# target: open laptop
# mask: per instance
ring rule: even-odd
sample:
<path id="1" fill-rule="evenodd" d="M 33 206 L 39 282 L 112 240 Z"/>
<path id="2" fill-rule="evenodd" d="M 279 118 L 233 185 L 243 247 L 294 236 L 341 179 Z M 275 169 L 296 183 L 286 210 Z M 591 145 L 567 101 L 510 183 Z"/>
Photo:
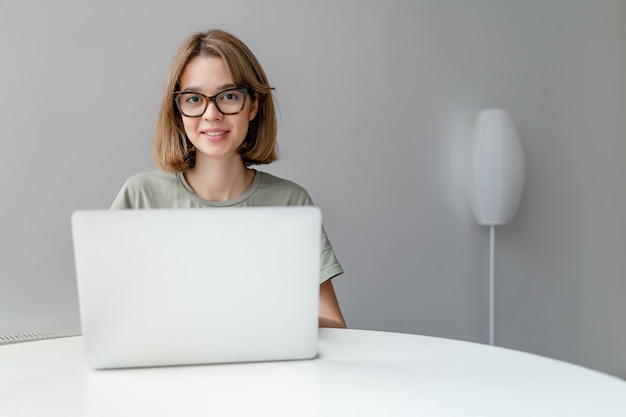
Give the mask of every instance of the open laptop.
<path id="1" fill-rule="evenodd" d="M 93 211 L 75 211 L 71 218 L 81 318 L 87 364 L 94 369 L 260 361 L 307 359 L 317 354 L 321 213 L 317 207 L 278 207 Z"/>

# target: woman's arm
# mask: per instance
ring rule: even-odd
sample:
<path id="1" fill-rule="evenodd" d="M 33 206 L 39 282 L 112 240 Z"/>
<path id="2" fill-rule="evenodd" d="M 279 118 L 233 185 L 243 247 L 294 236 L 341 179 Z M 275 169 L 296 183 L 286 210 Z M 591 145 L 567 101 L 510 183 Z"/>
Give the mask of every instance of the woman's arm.
<path id="1" fill-rule="evenodd" d="M 342 315 L 336 295 L 330 278 L 320 285 L 319 316 L 319 327 L 342 328 L 347 328 L 345 321 Z"/>

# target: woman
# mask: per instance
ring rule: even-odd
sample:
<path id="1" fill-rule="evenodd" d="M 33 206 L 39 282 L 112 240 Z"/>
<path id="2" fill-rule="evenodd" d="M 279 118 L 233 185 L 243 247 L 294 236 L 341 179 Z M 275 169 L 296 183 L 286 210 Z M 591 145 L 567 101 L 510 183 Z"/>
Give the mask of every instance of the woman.
<path id="1" fill-rule="evenodd" d="M 164 93 L 153 147 L 155 160 L 162 170 L 135 175 L 126 182 L 112 205 L 112 209 L 183 208 L 208 208 L 212 207 L 313 205 L 306 190 L 294 183 L 250 168 L 251 165 L 268 164 L 276 160 L 276 136 L 277 126 L 271 87 L 263 70 L 255 57 L 245 44 L 229 33 L 217 29 L 206 32 L 194 34 L 181 46 L 173 61 Z M 331 279 L 343 272 L 323 229 L 322 231 L 319 323 L 320 327 L 346 327 L 333 287 Z"/>

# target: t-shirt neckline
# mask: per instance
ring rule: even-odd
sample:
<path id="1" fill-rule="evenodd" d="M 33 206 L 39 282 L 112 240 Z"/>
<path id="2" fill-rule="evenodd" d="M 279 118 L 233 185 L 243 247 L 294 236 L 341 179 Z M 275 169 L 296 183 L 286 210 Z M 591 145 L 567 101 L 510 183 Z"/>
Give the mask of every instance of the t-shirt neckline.
<path id="1" fill-rule="evenodd" d="M 223 201 L 208 201 L 198 196 L 188 184 L 182 172 L 177 172 L 176 175 L 178 182 L 185 192 L 189 197 L 205 206 L 216 207 L 226 207 L 239 205 L 252 196 L 260 184 L 262 173 L 259 171 L 252 169 L 255 174 L 254 178 L 251 184 L 242 195 L 235 199 Z"/>

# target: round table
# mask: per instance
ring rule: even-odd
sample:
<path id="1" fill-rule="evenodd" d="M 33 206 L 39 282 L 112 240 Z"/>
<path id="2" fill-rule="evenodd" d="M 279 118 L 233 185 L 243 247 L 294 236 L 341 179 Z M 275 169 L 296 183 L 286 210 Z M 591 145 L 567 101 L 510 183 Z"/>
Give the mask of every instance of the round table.
<path id="1" fill-rule="evenodd" d="M 511 350 L 473 343 L 415 335 L 358 330 L 320 329 L 318 359 L 300 361 L 207 365 L 95 371 L 86 368 L 81 336 L 0 346 L 0 417 L 146 416 L 414 416 L 569 416 L 626 416 L 626 382 L 601 373 L 555 360 Z"/>

